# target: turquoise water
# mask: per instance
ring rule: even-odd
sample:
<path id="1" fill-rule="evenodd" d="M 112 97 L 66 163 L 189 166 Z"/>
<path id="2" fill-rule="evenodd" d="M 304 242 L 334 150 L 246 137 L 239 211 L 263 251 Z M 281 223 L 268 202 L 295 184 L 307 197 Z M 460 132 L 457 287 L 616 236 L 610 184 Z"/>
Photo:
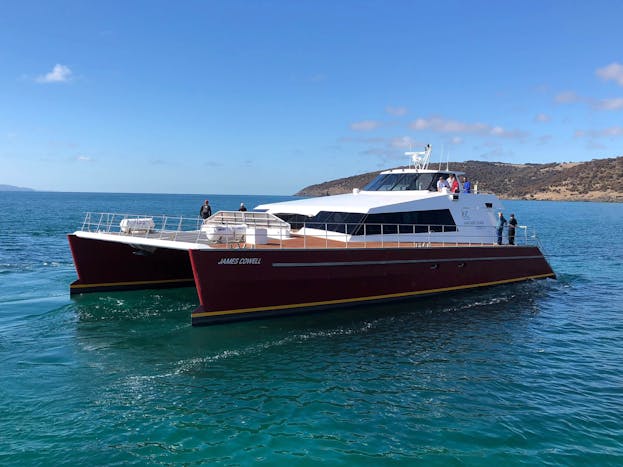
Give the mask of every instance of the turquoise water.
<path id="1" fill-rule="evenodd" d="M 190 327 L 190 312 L 198 304 L 194 289 L 116 293 L 69 298 L 68 285 L 75 277 L 65 234 L 79 228 L 86 210 L 195 216 L 204 197 L 187 195 L 0 193 L 0 465 L 133 464 L 314 465 L 321 460 L 336 465 L 623 465 L 623 205 L 599 203 L 506 202 L 506 213 L 515 212 L 520 222 L 535 225 L 558 278 L 413 301 L 406 304 L 349 309 L 338 312 L 198 328 Z M 249 206 L 285 197 L 213 196 L 209 197 L 215 209 L 235 209 L 242 200 Z"/>

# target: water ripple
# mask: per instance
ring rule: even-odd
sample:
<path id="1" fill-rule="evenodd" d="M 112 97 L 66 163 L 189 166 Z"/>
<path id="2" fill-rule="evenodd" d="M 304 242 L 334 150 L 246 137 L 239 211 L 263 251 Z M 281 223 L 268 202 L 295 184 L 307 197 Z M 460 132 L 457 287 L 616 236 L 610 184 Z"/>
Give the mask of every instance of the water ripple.
<path id="1" fill-rule="evenodd" d="M 202 328 L 190 327 L 190 314 L 198 302 L 194 289 L 120 293 L 69 298 L 66 287 L 75 277 L 64 234 L 81 221 L 75 213 L 85 206 L 106 210 L 112 200 L 131 213 L 157 211 L 173 202 L 170 195 L 47 194 L 39 202 L 49 202 L 50 220 L 25 219 L 19 232 L 10 225 L 25 215 L 18 208 L 0 217 L 0 324 L 0 465 L 109 464 L 265 465 L 328 463 L 338 465 L 620 465 L 623 461 L 623 425 L 619 422 L 623 400 L 620 344 L 623 340 L 622 240 L 617 238 L 623 222 L 619 204 L 565 205 L 565 217 L 560 219 L 561 203 L 511 203 L 515 211 L 543 226 L 541 236 L 559 278 L 428 298 L 400 304 L 347 309 L 337 312 Z M 598 225 L 606 220 L 613 227 L 609 232 L 574 231 L 576 225 Z M 195 197 L 177 197 L 174 202 L 195 207 Z M 237 197 L 222 202 L 238 203 Z"/>

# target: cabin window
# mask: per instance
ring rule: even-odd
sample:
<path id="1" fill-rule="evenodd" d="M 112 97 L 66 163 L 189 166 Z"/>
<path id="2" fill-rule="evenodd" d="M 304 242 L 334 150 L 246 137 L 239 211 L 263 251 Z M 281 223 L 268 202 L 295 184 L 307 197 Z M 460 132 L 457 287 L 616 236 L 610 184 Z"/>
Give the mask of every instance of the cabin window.
<path id="1" fill-rule="evenodd" d="M 355 235 L 363 235 L 394 234 L 398 233 L 405 234 L 411 233 L 444 232 L 456 231 L 456 225 L 449 209 L 438 210 L 369 214 L 322 211 L 312 217 L 305 216 L 300 214 L 276 214 L 276 216 L 289 223 L 293 229 L 299 229 L 305 226 L 311 228 Z"/>
<path id="2" fill-rule="evenodd" d="M 422 190 L 437 191 L 437 187 L 436 185 L 438 177 L 438 174 L 425 173 L 420 175 L 418 182 L 418 188 L 416 189 Z"/>
<path id="3" fill-rule="evenodd" d="M 275 216 L 290 224 L 292 229 L 300 229 L 303 225 L 304 221 L 305 223 L 309 217 L 301 214 L 279 213 L 280 214 L 275 214 Z"/>
<path id="4" fill-rule="evenodd" d="M 304 226 L 311 228 L 336 232 L 352 234 L 358 227 L 365 215 L 361 213 L 336 212 L 324 211 L 320 211 L 317 215 L 310 217 L 299 214 L 276 214 L 276 216 L 289 223 L 292 229 L 299 229 Z"/>
<path id="5" fill-rule="evenodd" d="M 392 189 L 404 174 L 397 173 L 399 174 L 384 174 L 380 175 L 371 182 L 365 187 L 364 186 L 364 191 L 391 191 Z"/>
<path id="6" fill-rule="evenodd" d="M 424 233 L 429 231 L 436 232 L 443 232 L 456 231 L 456 225 L 452 216 L 448 209 L 438 210 L 372 214 L 367 215 L 361 224 L 365 224 L 365 234 L 369 235 L 384 234 L 407 233 Z M 361 225 L 354 235 L 364 235 L 364 229 Z"/>
<path id="7" fill-rule="evenodd" d="M 448 178 L 449 173 L 397 173 L 381 174 L 364 187 L 362 191 L 392 191 L 415 190 L 422 190 L 437 191 L 437 182 L 440 177 Z"/>
<path id="8" fill-rule="evenodd" d="M 434 181 L 436 183 L 437 178 L 438 178 L 437 174 L 423 173 L 424 174 L 414 173 L 394 173 L 390 174 L 381 174 L 366 186 L 362 189 L 365 191 L 394 191 L 417 190 L 428 190 L 432 186 L 434 186 L 436 191 L 436 186 L 433 182 L 433 178 L 437 176 Z"/>

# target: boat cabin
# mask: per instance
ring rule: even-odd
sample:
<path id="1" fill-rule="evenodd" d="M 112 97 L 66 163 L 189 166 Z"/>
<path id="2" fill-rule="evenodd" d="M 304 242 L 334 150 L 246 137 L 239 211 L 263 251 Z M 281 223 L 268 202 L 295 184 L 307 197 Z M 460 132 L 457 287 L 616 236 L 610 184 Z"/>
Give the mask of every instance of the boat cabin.
<path id="1" fill-rule="evenodd" d="M 428 168 L 428 158 L 430 154 L 430 145 L 421 153 L 406 153 L 413 158 L 413 164 L 408 167 L 383 171 L 362 189 L 354 189 L 352 193 L 262 205 L 256 207 L 256 211 L 263 211 L 274 215 L 291 225 L 292 230 L 302 232 L 307 235 L 326 236 L 329 231 L 334 239 L 336 234 L 343 234 L 342 241 L 352 241 L 362 237 L 369 238 L 392 235 L 402 238 L 418 239 L 424 235 L 442 236 L 446 240 L 453 237 L 460 241 L 491 241 L 496 223 L 496 211 L 502 207 L 498 198 L 493 195 L 472 193 L 451 193 L 447 190 L 438 191 L 437 186 L 441 177 L 448 179 L 452 174 L 459 180 L 465 173 L 446 169 L 433 170 Z"/>

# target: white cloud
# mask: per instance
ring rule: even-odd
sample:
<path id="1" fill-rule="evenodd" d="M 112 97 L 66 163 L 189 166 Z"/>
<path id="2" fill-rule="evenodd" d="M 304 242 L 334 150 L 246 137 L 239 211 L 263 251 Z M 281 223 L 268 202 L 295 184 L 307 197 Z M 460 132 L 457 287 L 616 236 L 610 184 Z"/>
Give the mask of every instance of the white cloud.
<path id="1" fill-rule="evenodd" d="M 410 124 L 414 130 L 430 130 L 443 133 L 448 132 L 471 133 L 485 133 L 492 128 L 484 124 L 480 123 L 471 124 L 449 119 L 445 119 L 440 117 L 432 117 L 427 119 L 423 118 L 419 118 Z"/>
<path id="2" fill-rule="evenodd" d="M 407 108 L 403 107 L 397 107 L 389 106 L 385 109 L 388 114 L 396 116 L 402 116 L 406 114 L 407 112 Z"/>
<path id="3" fill-rule="evenodd" d="M 615 126 L 602 130 L 601 133 L 605 136 L 610 137 L 619 136 L 623 136 L 623 127 L 619 127 Z"/>
<path id="4" fill-rule="evenodd" d="M 576 130 L 574 136 L 578 138 L 588 137 L 595 138 L 604 138 L 619 137 L 623 136 L 623 127 L 618 126 L 611 127 L 599 130 Z"/>
<path id="5" fill-rule="evenodd" d="M 338 143 L 356 143 L 371 144 L 382 143 L 386 142 L 386 139 L 382 137 L 352 137 L 342 137 L 338 138 Z"/>
<path id="6" fill-rule="evenodd" d="M 598 110 L 618 110 L 623 109 L 623 98 L 612 98 L 608 99 L 603 99 L 593 102 L 592 107 Z"/>
<path id="7" fill-rule="evenodd" d="M 406 149 L 410 149 L 422 146 L 422 148 L 425 144 L 417 140 L 416 140 L 409 136 L 401 136 L 403 137 L 394 138 L 389 141 L 390 147 L 395 148 Z"/>
<path id="8" fill-rule="evenodd" d="M 608 147 L 598 142 L 591 140 L 589 140 L 586 146 L 588 148 L 586 149 L 595 150 L 602 150 L 607 148 Z"/>
<path id="9" fill-rule="evenodd" d="M 623 98 L 615 98 L 597 99 L 581 96 L 571 91 L 567 91 L 559 94 L 555 97 L 555 101 L 560 104 L 566 104 L 580 102 L 589 105 L 593 110 L 605 111 L 618 110 L 623 109 Z"/>
<path id="10" fill-rule="evenodd" d="M 597 69 L 595 73 L 605 81 L 612 80 L 623 86 L 623 65 L 615 62 L 610 64 L 605 67 Z"/>
<path id="11" fill-rule="evenodd" d="M 584 100 L 578 95 L 572 91 L 566 91 L 561 93 L 560 93 L 555 96 L 555 100 L 556 102 L 561 104 L 572 103 L 578 102 Z"/>
<path id="12" fill-rule="evenodd" d="M 527 136 L 527 133 L 520 130 L 507 130 L 500 126 L 493 126 L 482 123 L 468 123 L 450 119 L 446 119 L 439 117 L 433 117 L 429 118 L 419 118 L 410 124 L 412 129 L 420 131 L 423 130 L 429 130 L 442 133 L 458 133 L 484 135 L 515 139 L 513 138 L 523 138 Z"/>
<path id="13" fill-rule="evenodd" d="M 377 121 L 371 120 L 363 120 L 365 121 L 356 122 L 351 124 L 350 126 L 352 130 L 359 131 L 371 131 L 376 129 L 380 127 L 381 123 Z"/>
<path id="14" fill-rule="evenodd" d="M 548 115 L 543 113 L 540 113 L 535 116 L 534 120 L 538 122 L 549 122 L 551 119 L 552 118 Z"/>
<path id="15" fill-rule="evenodd" d="M 94 160 L 92 158 L 92 157 L 84 155 L 78 155 L 76 158 L 77 161 L 86 162 Z"/>
<path id="16" fill-rule="evenodd" d="M 37 77 L 36 80 L 39 83 L 55 83 L 66 82 L 70 81 L 72 76 L 72 72 L 69 67 L 60 64 L 56 64 L 51 72 L 41 76 Z"/>
<path id="17" fill-rule="evenodd" d="M 492 160 L 511 159 L 515 155 L 513 151 L 505 149 L 501 146 L 497 146 L 492 149 L 488 151 L 481 153 L 479 157 L 485 160 Z"/>
<path id="18" fill-rule="evenodd" d="M 309 79 L 310 82 L 322 82 L 327 80 L 327 75 L 326 75 L 322 73 L 317 73 L 315 74 L 310 76 Z"/>

